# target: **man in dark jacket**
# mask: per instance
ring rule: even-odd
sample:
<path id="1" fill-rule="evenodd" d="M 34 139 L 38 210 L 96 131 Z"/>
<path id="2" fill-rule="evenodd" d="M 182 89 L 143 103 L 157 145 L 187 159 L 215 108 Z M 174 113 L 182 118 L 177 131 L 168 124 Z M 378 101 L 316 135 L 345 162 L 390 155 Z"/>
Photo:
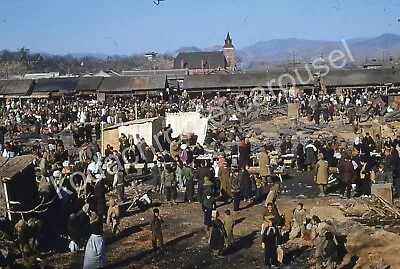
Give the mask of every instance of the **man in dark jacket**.
<path id="1" fill-rule="evenodd" d="M 231 186 L 233 197 L 233 203 L 234 211 L 239 211 L 240 207 L 240 178 L 239 171 L 237 170 L 235 170 L 231 178 Z"/>
<path id="2" fill-rule="evenodd" d="M 153 217 L 151 221 L 150 222 L 150 229 L 152 233 L 152 244 L 153 250 L 156 250 L 159 245 L 161 249 L 164 247 L 162 231 L 161 226 L 164 221 L 159 212 L 159 209 L 157 208 L 156 207 L 153 211 Z"/>
<path id="3" fill-rule="evenodd" d="M 211 223 L 212 231 L 211 229 L 210 245 L 209 245 L 213 255 L 217 256 L 221 256 L 224 245 L 224 241 L 226 236 L 226 233 L 223 222 L 219 219 L 219 212 L 215 210 L 215 214 L 214 218 Z"/>
<path id="4" fill-rule="evenodd" d="M 157 190 L 160 190 L 160 185 L 161 175 L 160 168 L 161 164 L 160 163 L 156 161 L 151 169 L 151 182 L 148 183 L 156 187 Z"/>
<path id="5" fill-rule="evenodd" d="M 264 230 L 262 236 L 262 246 L 264 249 L 264 262 L 265 266 L 269 269 L 273 265 L 277 264 L 277 244 L 278 232 L 276 228 L 274 226 L 273 220 L 268 218 L 267 217 L 266 221 L 268 225 Z"/>
<path id="6" fill-rule="evenodd" d="M 173 168 L 170 164 L 167 164 L 161 175 L 161 179 L 163 184 L 167 202 L 171 205 L 171 198 L 172 200 L 172 204 L 176 204 L 177 192 L 177 188 L 176 190 L 177 184 L 175 174 Z"/>
<path id="7" fill-rule="evenodd" d="M 210 178 L 210 171 L 208 167 L 207 168 L 205 163 L 202 163 L 200 168 L 197 169 L 198 188 L 197 199 L 197 201 L 201 203 L 203 198 L 203 192 L 204 178 L 206 177 Z"/>
<path id="8" fill-rule="evenodd" d="M 96 212 L 100 220 L 104 220 L 104 219 L 106 215 L 107 208 L 106 207 L 106 202 L 105 195 L 106 191 L 102 180 L 100 179 L 99 179 L 95 182 L 94 191 L 94 199 L 96 210 Z"/>
<path id="9" fill-rule="evenodd" d="M 82 239 L 87 240 L 90 236 L 90 217 L 89 204 L 85 204 L 82 208 L 77 214 L 77 215 L 79 222 L 80 235 L 82 236 Z"/>
<path id="10" fill-rule="evenodd" d="M 245 203 L 248 199 L 250 203 L 251 201 L 252 203 L 252 180 L 248 171 L 248 167 L 243 167 L 240 176 L 240 184 L 242 196 Z"/>
<path id="11" fill-rule="evenodd" d="M 347 154 L 345 154 L 340 162 L 338 167 L 339 171 L 339 175 L 341 182 L 340 195 L 342 199 L 343 197 L 346 189 L 346 197 L 349 198 L 351 197 L 352 182 L 353 182 L 356 176 L 356 171 L 355 173 L 354 167 L 350 158 Z"/>
<path id="12" fill-rule="evenodd" d="M 297 167 L 298 171 L 302 171 L 301 172 L 305 170 L 305 158 L 304 147 L 300 140 L 301 139 L 298 139 L 298 143 L 296 151 L 297 157 Z"/>
<path id="13" fill-rule="evenodd" d="M 71 240 L 72 241 L 79 247 L 81 247 L 82 246 L 81 241 L 82 237 L 80 233 L 80 227 L 79 218 L 76 213 L 71 213 L 73 214 L 70 214 L 67 225 L 68 231 L 69 236 Z"/>
<path id="14" fill-rule="evenodd" d="M 125 176 L 123 170 L 118 169 L 118 166 L 115 166 L 117 171 L 115 171 L 114 180 L 113 184 L 117 191 L 118 200 L 121 204 L 122 203 L 125 201 Z"/>

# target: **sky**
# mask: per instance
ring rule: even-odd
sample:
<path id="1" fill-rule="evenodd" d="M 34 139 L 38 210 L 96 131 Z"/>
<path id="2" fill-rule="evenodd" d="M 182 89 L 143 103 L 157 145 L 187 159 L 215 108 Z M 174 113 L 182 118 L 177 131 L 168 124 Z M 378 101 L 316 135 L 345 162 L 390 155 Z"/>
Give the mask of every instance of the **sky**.
<path id="1" fill-rule="evenodd" d="M 161 53 L 174 51 L 183 46 L 195 46 L 202 48 L 223 44 L 227 32 L 230 31 L 236 49 L 241 49 L 258 41 L 292 37 L 301 39 L 338 40 L 359 37 L 370 37 L 388 33 L 400 34 L 400 0 L 165 0 L 158 5 L 153 4 L 153 0 L 0 0 L 0 50 L 5 49 L 15 50 L 24 46 L 34 52 L 44 52 L 56 54 L 79 53 L 95 53 L 128 55 L 152 51 Z"/>

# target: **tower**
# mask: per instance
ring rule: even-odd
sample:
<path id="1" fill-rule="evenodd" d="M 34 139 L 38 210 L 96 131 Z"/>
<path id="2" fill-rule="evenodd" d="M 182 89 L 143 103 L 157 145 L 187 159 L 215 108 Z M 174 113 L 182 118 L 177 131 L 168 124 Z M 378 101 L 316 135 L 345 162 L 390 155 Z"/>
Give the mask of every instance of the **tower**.
<path id="1" fill-rule="evenodd" d="M 224 46 L 223 47 L 223 53 L 225 57 L 227 64 L 227 68 L 231 70 L 234 70 L 235 68 L 235 62 L 234 51 L 234 47 L 232 43 L 232 40 L 230 36 L 230 33 L 228 32 L 226 37 Z"/>

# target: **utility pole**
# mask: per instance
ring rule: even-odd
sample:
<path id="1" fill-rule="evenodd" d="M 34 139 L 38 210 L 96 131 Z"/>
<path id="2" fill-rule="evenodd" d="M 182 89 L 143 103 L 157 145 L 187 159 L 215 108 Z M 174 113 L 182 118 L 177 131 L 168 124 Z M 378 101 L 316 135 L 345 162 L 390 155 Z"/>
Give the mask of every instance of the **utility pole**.
<path id="1" fill-rule="evenodd" d="M 296 68 L 296 53 L 297 52 L 293 51 L 293 63 L 294 71 Z"/>

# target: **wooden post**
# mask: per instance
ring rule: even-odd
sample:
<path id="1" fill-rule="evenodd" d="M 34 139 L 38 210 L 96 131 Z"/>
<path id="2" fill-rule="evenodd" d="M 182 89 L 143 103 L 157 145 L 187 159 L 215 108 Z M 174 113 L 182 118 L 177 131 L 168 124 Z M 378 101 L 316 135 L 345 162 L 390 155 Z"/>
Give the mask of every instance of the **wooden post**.
<path id="1" fill-rule="evenodd" d="M 7 189 L 6 182 L 3 182 L 3 186 L 5 195 L 6 203 L 6 208 L 9 220 L 11 221 L 12 220 L 11 216 L 10 207 L 10 203 L 8 195 L 8 191 Z"/>
<path id="2" fill-rule="evenodd" d="M 102 156 L 105 156 L 104 140 L 104 123 L 102 120 L 101 125 L 101 152 Z"/>

